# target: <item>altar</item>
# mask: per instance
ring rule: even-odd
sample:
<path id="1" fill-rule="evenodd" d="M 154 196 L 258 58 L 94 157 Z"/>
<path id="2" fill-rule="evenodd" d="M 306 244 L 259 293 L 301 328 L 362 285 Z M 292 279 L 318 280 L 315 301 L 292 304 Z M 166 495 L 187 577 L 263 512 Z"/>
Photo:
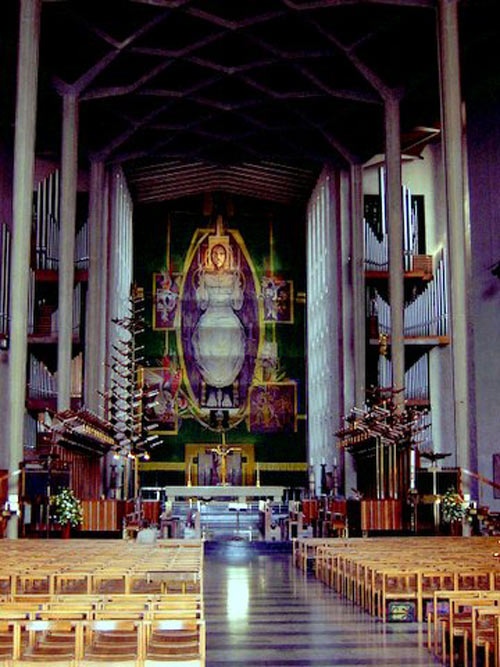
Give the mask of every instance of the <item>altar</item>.
<path id="1" fill-rule="evenodd" d="M 192 499 L 208 501 L 213 499 L 214 500 L 235 501 L 243 503 L 253 500 L 268 499 L 279 502 L 283 499 L 285 488 L 280 486 L 246 486 L 220 485 L 218 486 L 170 486 L 160 487 L 166 500 L 173 501 L 177 499 Z"/>

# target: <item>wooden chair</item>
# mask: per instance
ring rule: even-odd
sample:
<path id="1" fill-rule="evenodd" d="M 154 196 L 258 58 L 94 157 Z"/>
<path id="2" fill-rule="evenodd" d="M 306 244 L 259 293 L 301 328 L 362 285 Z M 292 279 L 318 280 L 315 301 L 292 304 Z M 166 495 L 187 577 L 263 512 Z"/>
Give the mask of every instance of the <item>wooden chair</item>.
<path id="1" fill-rule="evenodd" d="M 0 574 L 0 594 L 5 596 L 9 596 L 12 594 L 12 590 L 15 579 L 15 576 L 7 571 L 2 571 Z"/>
<path id="2" fill-rule="evenodd" d="M 453 569 L 445 567 L 431 569 L 426 567 L 421 570 L 421 593 L 423 616 L 423 620 L 427 620 L 428 624 L 432 622 L 432 616 L 434 612 L 434 594 L 440 591 L 455 590 L 455 581 Z"/>
<path id="3" fill-rule="evenodd" d="M 201 576 L 198 571 L 192 572 L 183 572 L 176 571 L 172 572 L 165 572 L 161 578 L 161 594 L 180 593 L 201 593 Z"/>
<path id="4" fill-rule="evenodd" d="M 141 608 L 128 607 L 128 608 L 99 609 L 93 612 L 93 619 L 98 620 L 108 620 L 112 621 L 117 620 L 126 620 L 139 621 L 143 620 L 149 616 L 149 611 L 147 607 L 142 606 Z"/>
<path id="5" fill-rule="evenodd" d="M 73 571 L 59 572 L 54 573 L 51 577 L 51 584 L 50 586 L 52 594 L 87 594 L 91 593 L 92 579 L 91 574 L 88 570 L 78 571 L 71 570 Z"/>
<path id="6" fill-rule="evenodd" d="M 481 590 L 464 592 L 455 590 L 451 591 L 434 591 L 432 611 L 429 612 L 427 618 L 427 645 L 437 658 L 443 654 L 443 642 L 447 635 L 449 625 L 450 613 L 454 601 L 466 599 L 479 605 L 483 600 L 487 600 L 486 605 L 490 604 L 489 600 L 492 599 L 494 604 L 498 603 L 499 596 L 498 592 Z"/>
<path id="7" fill-rule="evenodd" d="M 97 608 L 105 598 L 105 596 L 97 594 L 59 594 L 53 596 L 40 606 L 43 608 L 50 608 L 51 605 L 55 607 L 67 605 L 68 606 L 84 606 L 92 608 Z"/>
<path id="8" fill-rule="evenodd" d="M 171 663 L 181 664 L 185 667 L 204 667 L 206 663 L 206 629 L 204 620 L 154 619 L 146 623 L 147 630 L 145 634 L 145 645 L 143 657 L 144 661 L 144 667 L 154 667 Z"/>
<path id="9" fill-rule="evenodd" d="M 406 569 L 402 566 L 399 568 L 378 568 L 376 575 L 375 586 L 372 594 L 374 602 L 371 608 L 376 610 L 376 615 L 385 622 L 387 618 L 387 603 L 390 601 L 415 601 L 417 620 L 421 622 L 421 609 L 419 605 L 420 601 L 419 593 L 420 589 L 420 580 L 419 573 L 412 568 Z"/>
<path id="10" fill-rule="evenodd" d="M 76 605 L 60 606 L 58 605 L 54 607 L 49 605 L 49 608 L 47 608 L 37 611 L 35 615 L 37 620 L 85 620 L 93 617 L 94 611 L 91 607 Z"/>
<path id="11" fill-rule="evenodd" d="M 120 614 L 135 614 L 139 617 L 141 617 L 149 611 L 153 603 L 149 600 L 139 595 L 136 600 L 132 598 L 135 596 L 124 596 L 124 599 L 103 600 L 96 611 L 96 617 L 105 617 L 102 615 L 107 615 L 111 618 L 111 615 L 116 613 L 118 618 Z"/>
<path id="12" fill-rule="evenodd" d="M 14 651 L 14 646 L 15 642 L 14 637 L 14 629 L 11 620 L 0 619 L 0 663 L 12 659 Z"/>
<path id="13" fill-rule="evenodd" d="M 157 618 L 185 618 L 200 619 L 204 617 L 203 599 L 197 594 L 185 594 L 173 595 L 164 596 L 159 600 L 150 603 L 150 616 Z"/>
<path id="14" fill-rule="evenodd" d="M 494 640 L 493 651 L 494 657 L 494 661 L 493 663 L 495 667 L 500 667 L 500 615 L 495 617 Z"/>
<path id="15" fill-rule="evenodd" d="M 478 661 L 478 654 L 481 649 L 483 657 L 481 664 L 485 667 L 490 667 L 492 656 L 495 660 L 495 630 L 496 620 L 500 615 L 500 596 L 495 606 L 484 606 L 480 603 L 472 608 L 471 650 L 472 654 L 472 667 L 477 667 Z"/>
<path id="16" fill-rule="evenodd" d="M 472 622 L 474 606 L 492 606 L 496 605 L 498 601 L 494 598 L 483 597 L 479 600 L 477 596 L 469 596 L 465 593 L 455 599 L 451 599 L 450 606 L 449 618 L 444 620 L 442 624 L 442 659 L 443 663 L 447 663 L 447 650 L 449 650 L 449 663 L 450 667 L 454 667 L 456 656 L 457 654 L 464 665 L 469 665 L 469 645 L 472 635 Z M 457 645 L 456 639 L 462 640 Z"/>
<path id="17" fill-rule="evenodd" d="M 27 667 L 56 664 L 60 667 L 75 667 L 81 635 L 78 621 L 57 619 L 59 620 L 15 620 L 11 622 L 13 629 L 13 643 L 12 664 Z"/>
<path id="18" fill-rule="evenodd" d="M 48 603 L 54 597 L 49 594 L 17 594 L 12 596 L 9 601 L 11 603 L 30 608 L 36 605 L 37 608 L 41 608 L 44 603 Z"/>
<path id="19" fill-rule="evenodd" d="M 91 577 L 91 592 L 96 594 L 115 593 L 129 593 L 129 576 L 128 572 L 121 568 L 111 568 L 104 571 L 94 572 Z"/>
<path id="20" fill-rule="evenodd" d="M 41 609 L 43 605 L 32 603 L 28 604 L 24 603 L 12 602 L 11 601 L 0 604 L 0 619 L 3 620 L 20 619 L 18 620 L 34 618 L 37 611 Z"/>
<path id="21" fill-rule="evenodd" d="M 143 636 L 144 626 L 141 620 L 130 618 L 128 619 L 96 619 L 82 622 L 83 636 L 78 657 L 78 667 L 91 667 L 96 664 L 102 667 L 108 664 L 119 663 L 120 667 L 136 667 L 142 664 L 142 655 L 144 643 Z"/>
<path id="22" fill-rule="evenodd" d="M 12 658 L 14 650 L 14 630 L 13 621 L 27 621 L 33 619 L 38 609 L 38 605 L 34 605 L 29 607 L 15 603 L 8 602 L 0 605 L 0 660 Z M 19 641 L 27 634 L 23 631 L 19 637 Z M 21 632 L 21 630 L 16 630 L 16 632 Z"/>
<path id="23" fill-rule="evenodd" d="M 143 573 L 131 573 L 129 577 L 129 592 L 132 593 L 143 594 L 148 593 L 153 594 L 162 592 L 162 578 L 149 572 L 145 572 Z"/>
<path id="24" fill-rule="evenodd" d="M 50 588 L 51 572 L 47 570 L 33 570 L 35 571 L 19 574 L 18 574 L 13 585 L 13 590 L 15 594 L 50 594 Z"/>

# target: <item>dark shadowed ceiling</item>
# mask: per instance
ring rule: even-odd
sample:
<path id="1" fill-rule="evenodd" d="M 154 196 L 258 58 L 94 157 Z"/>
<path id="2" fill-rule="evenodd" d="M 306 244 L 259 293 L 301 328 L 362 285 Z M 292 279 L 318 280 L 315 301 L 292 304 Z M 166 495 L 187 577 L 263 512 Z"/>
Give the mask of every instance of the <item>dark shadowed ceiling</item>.
<path id="1" fill-rule="evenodd" d="M 77 92 L 80 102 L 80 149 L 82 165 L 91 157 L 122 165 L 128 176 L 135 202 L 161 201 L 209 190 L 221 190 L 285 202 L 305 200 L 324 162 L 339 166 L 364 162 L 384 150 L 384 96 L 396 95 L 401 101 L 402 151 L 415 152 L 431 139 L 440 127 L 436 33 L 436 0 L 46 0 L 42 3 L 37 154 L 57 159 L 61 138 L 61 95 Z M 463 86 L 467 95 L 498 92 L 496 69 L 499 30 L 493 11 L 498 0 L 459 0 Z M 0 9 L 3 71 L 0 80 L 8 101 L 1 113 L 2 126 L 12 126 L 14 115 L 18 0 L 4 0 Z"/>

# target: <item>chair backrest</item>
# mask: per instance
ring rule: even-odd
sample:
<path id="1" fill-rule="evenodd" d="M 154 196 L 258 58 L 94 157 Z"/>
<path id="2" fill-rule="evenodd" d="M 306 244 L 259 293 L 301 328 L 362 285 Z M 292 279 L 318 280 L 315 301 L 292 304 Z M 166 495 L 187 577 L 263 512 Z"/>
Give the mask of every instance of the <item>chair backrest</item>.
<path id="1" fill-rule="evenodd" d="M 168 631 L 191 630 L 198 628 L 199 625 L 195 619 L 162 619 L 154 618 L 151 622 L 151 627 L 156 630 L 161 631 Z"/>
<path id="2" fill-rule="evenodd" d="M 123 619 L 109 618 L 107 619 L 92 619 L 85 624 L 87 627 L 96 632 L 102 632 L 125 631 L 134 630 L 138 627 L 137 619 Z"/>

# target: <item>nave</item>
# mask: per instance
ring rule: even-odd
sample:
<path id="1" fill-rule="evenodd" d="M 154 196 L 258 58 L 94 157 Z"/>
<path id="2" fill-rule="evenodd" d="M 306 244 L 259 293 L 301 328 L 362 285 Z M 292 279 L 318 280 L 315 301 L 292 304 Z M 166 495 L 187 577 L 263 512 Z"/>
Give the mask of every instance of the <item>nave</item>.
<path id="1" fill-rule="evenodd" d="M 205 544 L 204 581 L 205 614 L 207 625 L 207 667 L 343 667 L 376 665 L 380 667 L 427 667 L 438 664 L 427 649 L 425 624 L 409 623 L 382 623 L 341 598 L 311 574 L 304 574 L 293 565 L 291 553 L 277 546 L 261 550 L 247 542 L 226 542 Z"/>

